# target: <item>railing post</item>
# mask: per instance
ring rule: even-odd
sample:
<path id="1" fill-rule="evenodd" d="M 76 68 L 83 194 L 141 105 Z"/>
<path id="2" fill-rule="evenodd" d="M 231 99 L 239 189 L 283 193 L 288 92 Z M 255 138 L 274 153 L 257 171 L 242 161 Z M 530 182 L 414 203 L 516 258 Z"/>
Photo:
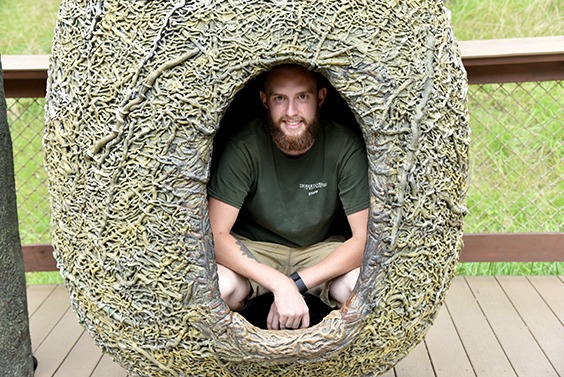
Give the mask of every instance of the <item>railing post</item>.
<path id="1" fill-rule="evenodd" d="M 0 375 L 8 377 L 31 377 L 34 373 L 33 359 L 31 349 L 24 268 L 18 226 L 14 170 L 11 139 L 7 119 L 7 112 L 2 74 L 0 76 Z M 0 60 L 0 72 L 2 72 L 2 66 Z"/>

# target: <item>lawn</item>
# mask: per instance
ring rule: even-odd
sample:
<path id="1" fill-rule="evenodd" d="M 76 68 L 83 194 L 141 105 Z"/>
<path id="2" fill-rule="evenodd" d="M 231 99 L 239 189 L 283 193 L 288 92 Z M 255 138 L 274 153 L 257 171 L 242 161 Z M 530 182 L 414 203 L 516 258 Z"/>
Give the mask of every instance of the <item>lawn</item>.
<path id="1" fill-rule="evenodd" d="M 471 186 L 467 200 L 470 213 L 466 220 L 465 231 L 469 233 L 484 232 L 535 232 L 562 231 L 564 224 L 564 134 L 562 104 L 564 88 L 561 82 L 471 86 L 469 91 L 472 135 L 471 160 Z M 450 9 L 456 37 L 460 40 L 564 35 L 564 1 L 557 0 L 445 0 L 446 5 Z M 15 158 L 21 235 L 23 243 L 49 242 L 48 230 L 49 224 L 45 174 L 42 168 L 41 139 L 44 100 L 9 100 L 10 115 Z M 0 54 L 49 54 L 59 1 L 0 0 Z M 564 274 L 564 263 L 465 263 L 458 266 L 458 273 L 465 274 Z M 27 274 L 29 283 L 61 282 L 57 273 L 36 274 Z"/>

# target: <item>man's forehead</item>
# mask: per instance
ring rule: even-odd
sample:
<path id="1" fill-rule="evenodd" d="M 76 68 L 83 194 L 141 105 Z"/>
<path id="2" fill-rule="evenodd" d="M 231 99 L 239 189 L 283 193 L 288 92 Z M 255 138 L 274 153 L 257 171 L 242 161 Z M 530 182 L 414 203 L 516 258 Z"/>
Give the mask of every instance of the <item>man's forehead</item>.
<path id="1" fill-rule="evenodd" d="M 290 80 L 288 81 L 274 81 L 269 84 L 267 90 L 269 94 L 286 94 L 291 93 L 295 94 L 306 93 L 311 93 L 315 92 L 316 87 L 314 82 L 310 81 L 305 82 L 303 81 L 298 81 Z"/>
<path id="2" fill-rule="evenodd" d="M 280 69 L 276 69 L 268 73 L 265 82 L 265 90 L 272 91 L 286 89 L 294 89 L 301 88 L 300 91 L 315 91 L 317 82 L 314 73 L 301 66 L 296 66 L 296 67 Z"/>

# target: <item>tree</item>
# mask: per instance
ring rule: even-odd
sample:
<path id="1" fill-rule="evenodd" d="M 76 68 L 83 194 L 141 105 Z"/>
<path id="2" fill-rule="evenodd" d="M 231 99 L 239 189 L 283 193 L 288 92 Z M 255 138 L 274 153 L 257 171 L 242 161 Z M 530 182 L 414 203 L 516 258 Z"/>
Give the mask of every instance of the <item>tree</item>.
<path id="1" fill-rule="evenodd" d="M 4 91 L 3 78 L 0 74 L 0 375 L 4 377 L 22 377 L 33 376 L 33 359 L 30 340 L 25 278 L 18 224 L 13 160 L 11 139 L 7 119 L 7 110 Z M 0 60 L 0 72 L 2 72 L 2 66 Z"/>

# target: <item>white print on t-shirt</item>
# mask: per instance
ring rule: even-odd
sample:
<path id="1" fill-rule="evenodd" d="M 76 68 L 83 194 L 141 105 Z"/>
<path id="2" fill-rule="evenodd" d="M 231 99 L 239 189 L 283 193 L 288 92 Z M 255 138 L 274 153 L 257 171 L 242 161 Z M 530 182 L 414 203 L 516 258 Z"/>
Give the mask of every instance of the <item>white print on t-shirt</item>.
<path id="1" fill-rule="evenodd" d="M 315 195 L 319 193 L 319 189 L 323 189 L 323 188 L 327 187 L 327 182 L 319 182 L 315 183 L 311 183 L 305 184 L 307 183 L 300 183 L 298 188 L 302 189 L 307 190 L 309 196 Z"/>

